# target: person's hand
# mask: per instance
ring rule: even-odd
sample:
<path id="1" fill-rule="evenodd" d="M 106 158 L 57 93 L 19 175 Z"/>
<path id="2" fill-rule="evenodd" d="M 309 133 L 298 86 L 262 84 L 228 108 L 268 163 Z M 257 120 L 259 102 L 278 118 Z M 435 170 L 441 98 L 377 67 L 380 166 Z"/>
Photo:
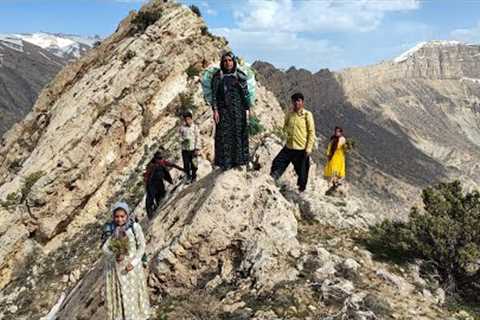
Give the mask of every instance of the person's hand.
<path id="1" fill-rule="evenodd" d="M 216 109 L 213 113 L 213 118 L 215 123 L 218 124 L 220 120 L 220 116 L 218 111 Z"/>
<path id="2" fill-rule="evenodd" d="M 116 256 L 116 261 L 119 263 L 123 261 L 124 260 L 124 256 L 123 255 L 120 255 Z"/>
<path id="3" fill-rule="evenodd" d="M 199 156 L 200 152 L 197 148 L 196 150 L 195 148 L 194 153 L 195 156 Z"/>
<path id="4" fill-rule="evenodd" d="M 128 272 L 132 271 L 134 268 L 132 264 L 130 263 L 125 267 L 125 271 Z"/>
<path id="5" fill-rule="evenodd" d="M 309 151 L 305 150 L 305 156 L 307 157 L 311 155 L 311 151 Z"/>

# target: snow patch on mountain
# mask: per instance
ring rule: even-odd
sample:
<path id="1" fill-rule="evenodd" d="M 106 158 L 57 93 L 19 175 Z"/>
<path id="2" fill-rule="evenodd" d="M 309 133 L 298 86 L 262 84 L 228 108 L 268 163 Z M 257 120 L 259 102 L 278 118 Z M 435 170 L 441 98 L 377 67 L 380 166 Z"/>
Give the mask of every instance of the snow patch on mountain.
<path id="1" fill-rule="evenodd" d="M 99 36 L 93 37 L 83 37 L 76 35 L 56 34 L 39 32 L 41 33 L 11 34 L 0 35 L 0 43 L 18 51 L 23 51 L 23 42 L 26 42 L 42 48 L 59 57 L 69 59 L 75 59 L 80 57 L 88 50 L 93 47 L 95 42 L 100 40 Z"/>
<path id="2" fill-rule="evenodd" d="M 394 63 L 400 63 L 406 61 L 416 53 L 422 49 L 426 47 L 436 47 L 440 46 L 447 47 L 457 46 L 463 44 L 462 42 L 456 41 L 451 41 L 435 40 L 433 41 L 425 42 L 421 42 L 417 44 L 417 45 L 403 53 L 399 56 L 394 59 L 393 60 Z"/>
<path id="3" fill-rule="evenodd" d="M 16 37 L 12 35 L 4 35 L 0 34 L 0 45 L 2 45 L 11 49 L 21 52 L 23 52 L 23 40 Z"/>
<path id="4" fill-rule="evenodd" d="M 33 34 L 19 34 L 18 36 L 27 42 L 31 43 L 49 51 L 54 54 L 60 57 L 72 59 L 73 58 L 78 58 L 94 45 L 95 42 L 100 39 L 97 37 L 82 37 L 75 35 L 54 34 L 46 33 L 35 33 Z"/>

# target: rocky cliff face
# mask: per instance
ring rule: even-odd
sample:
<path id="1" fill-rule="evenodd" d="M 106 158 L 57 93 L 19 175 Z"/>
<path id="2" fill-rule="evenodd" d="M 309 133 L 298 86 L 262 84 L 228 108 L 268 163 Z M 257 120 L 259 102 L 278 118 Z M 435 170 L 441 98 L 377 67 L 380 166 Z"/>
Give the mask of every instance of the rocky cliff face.
<path id="1" fill-rule="evenodd" d="M 225 172 L 211 169 L 213 127 L 210 108 L 202 101 L 199 77 L 190 71 L 216 63 L 227 42 L 209 34 L 202 20 L 186 7 L 166 1 L 153 1 L 121 22 L 116 32 L 83 58 L 65 68 L 41 94 L 32 112 L 4 136 L 0 148 L 0 239 L 0 319 L 105 319 L 100 238 L 101 225 L 110 218 L 109 207 L 114 202 L 123 198 L 133 207 L 146 232 L 149 261 L 148 280 L 157 319 L 386 319 L 402 317 L 412 319 L 447 319 L 448 313 L 437 306 L 443 303 L 443 292 L 421 279 L 415 266 L 399 270 L 374 260 L 354 239 L 380 216 L 367 208 L 368 200 L 352 195 L 347 199 L 324 196 L 326 185 L 314 165 L 308 191 L 301 195 L 296 192 L 292 171 L 277 185 L 268 175 L 270 161 L 282 146 L 275 132 L 283 121 L 282 108 L 273 94 L 260 85 L 254 111 L 265 128 L 264 132 L 251 138 L 251 152 L 256 164 L 254 170 L 236 169 Z M 144 220 L 142 172 L 156 149 L 161 145 L 170 152 L 170 158 L 179 161 L 179 146 L 176 136 L 178 112 L 187 102 L 193 109 L 203 140 L 199 182 L 188 186 L 176 181 L 153 221 Z"/>
<path id="2" fill-rule="evenodd" d="M 30 111 L 43 87 L 54 77 L 67 62 L 67 60 L 56 56 L 41 48 L 16 38 L 2 37 L 0 34 L 0 136 L 5 132 L 16 122 L 22 119 Z"/>
<path id="3" fill-rule="evenodd" d="M 414 198 L 415 189 L 440 180 L 456 178 L 461 178 L 474 186 L 480 174 L 479 168 L 475 161 L 479 155 L 479 134 L 480 64 L 480 46 L 467 45 L 448 42 L 423 43 L 393 61 L 387 61 L 375 66 L 348 69 L 338 73 L 322 70 L 314 74 L 304 70 L 291 69 L 285 72 L 280 72 L 267 63 L 256 62 L 255 66 L 263 79 L 263 83 L 286 105 L 292 92 L 299 90 L 306 94 L 308 104 L 315 114 L 319 134 L 323 138 L 320 145 L 322 152 L 335 125 L 344 127 L 347 135 L 356 140 L 358 148 L 350 155 L 349 180 L 360 190 L 370 190 L 372 195 L 392 203 L 411 203 Z"/>

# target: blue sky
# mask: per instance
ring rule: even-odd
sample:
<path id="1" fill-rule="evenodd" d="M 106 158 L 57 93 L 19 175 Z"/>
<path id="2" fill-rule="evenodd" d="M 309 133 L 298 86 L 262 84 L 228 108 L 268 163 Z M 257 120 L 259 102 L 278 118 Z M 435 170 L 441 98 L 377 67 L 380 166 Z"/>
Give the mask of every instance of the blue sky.
<path id="1" fill-rule="evenodd" d="M 259 60 L 268 61 L 283 69 L 293 65 L 315 71 L 324 68 L 337 69 L 371 64 L 393 58 L 421 41 L 436 40 L 456 40 L 472 43 L 480 43 L 480 1 L 468 0 L 432 0 L 428 1 L 410 0 L 281 0 L 274 1 L 253 0 L 182 0 L 187 4 L 195 4 L 200 8 L 211 31 L 226 36 L 235 52 L 250 61 Z M 118 23 L 131 10 L 138 9 L 143 3 L 139 0 L 0 0 L 0 33 L 44 31 L 106 36 L 115 30 Z"/>

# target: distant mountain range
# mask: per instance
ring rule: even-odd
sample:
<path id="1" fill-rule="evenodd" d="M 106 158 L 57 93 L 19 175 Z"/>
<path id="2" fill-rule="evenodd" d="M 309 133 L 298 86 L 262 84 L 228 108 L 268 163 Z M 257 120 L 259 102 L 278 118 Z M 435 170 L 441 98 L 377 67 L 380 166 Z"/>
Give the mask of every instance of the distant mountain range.
<path id="1" fill-rule="evenodd" d="M 372 66 L 351 68 L 336 73 L 325 69 L 315 73 L 300 69 L 292 68 L 282 72 L 266 62 L 258 62 L 254 64 L 262 83 L 268 87 L 286 107 L 289 103 L 289 96 L 296 91 L 302 91 L 306 95 L 308 107 L 314 111 L 322 152 L 336 124 L 344 127 L 347 135 L 356 141 L 358 147 L 350 159 L 349 180 L 360 189 L 391 199 L 394 205 L 411 201 L 407 190 L 425 186 L 442 180 L 459 179 L 470 185 L 478 185 L 480 170 L 478 163 L 480 156 L 480 46 L 450 41 L 432 41 L 419 44 L 398 57 Z"/>
<path id="2" fill-rule="evenodd" d="M 69 60 L 76 59 L 86 53 L 96 42 L 101 40 L 100 36 L 87 37 L 83 37 L 76 35 L 57 33 L 45 33 L 42 32 L 38 33 L 6 34 L 0 34 L 0 42 L 2 42 L 6 45 L 18 51 L 22 51 L 22 43 L 25 42 L 35 45 L 50 52 L 60 58 Z"/>
<path id="3" fill-rule="evenodd" d="M 100 37 L 83 37 L 72 35 L 41 33 L 31 33 L 29 34 L 0 34 L 0 136 L 16 122 L 22 119 L 32 108 L 42 88 L 69 62 L 78 58 L 87 52 Z"/>

